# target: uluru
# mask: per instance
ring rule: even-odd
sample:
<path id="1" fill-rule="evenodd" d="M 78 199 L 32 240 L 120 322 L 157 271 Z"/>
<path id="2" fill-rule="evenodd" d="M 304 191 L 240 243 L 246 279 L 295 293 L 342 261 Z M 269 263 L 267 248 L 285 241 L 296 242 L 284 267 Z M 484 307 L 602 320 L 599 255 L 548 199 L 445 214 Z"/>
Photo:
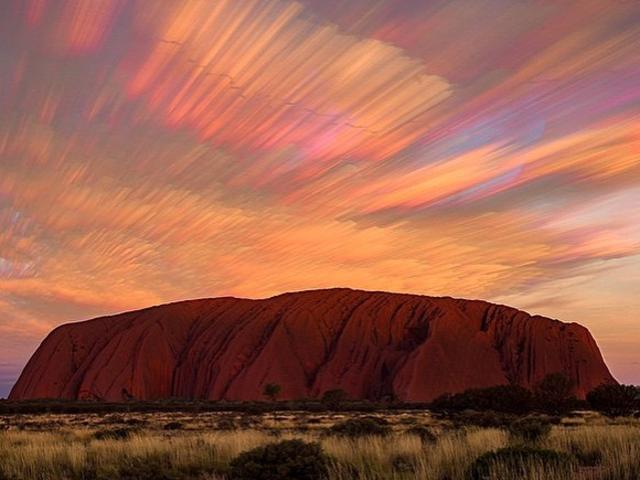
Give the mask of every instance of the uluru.
<path id="1" fill-rule="evenodd" d="M 281 384 L 283 399 L 315 398 L 332 389 L 343 389 L 351 398 L 374 400 L 391 397 L 406 401 L 429 401 L 445 393 L 456 393 L 471 388 L 510 384 L 532 387 L 550 373 L 562 373 L 572 380 L 580 397 L 603 383 L 615 383 L 590 332 L 583 326 L 531 315 L 519 310 L 483 301 L 343 289 L 330 289 L 289 293 L 266 299 L 254 300 L 228 297 L 186 301 L 60 326 L 50 333 L 31 358 L 11 392 L 11 400 L 47 398 L 115 401 L 173 398 L 221 400 L 260 400 L 265 383 Z"/>

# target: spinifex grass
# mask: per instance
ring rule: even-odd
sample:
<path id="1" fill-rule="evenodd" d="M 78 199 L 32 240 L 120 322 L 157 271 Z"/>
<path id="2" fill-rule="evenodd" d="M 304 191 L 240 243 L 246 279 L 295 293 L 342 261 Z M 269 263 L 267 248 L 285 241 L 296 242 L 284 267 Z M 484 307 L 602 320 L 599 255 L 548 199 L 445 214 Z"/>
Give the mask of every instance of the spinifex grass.
<path id="1" fill-rule="evenodd" d="M 330 459 L 330 480 L 344 480 L 358 478 L 364 480 L 389 479 L 466 480 L 470 465 L 481 455 L 510 445 L 514 441 L 506 431 L 499 429 L 464 428 L 452 430 L 439 429 L 436 443 L 425 443 L 418 437 L 396 427 L 390 437 L 368 436 L 356 438 L 328 436 L 319 429 L 300 432 L 288 430 L 276 434 L 270 429 L 257 429 L 226 431 L 201 430 L 188 425 L 183 430 L 167 432 L 160 428 L 132 429 L 132 433 L 124 438 L 95 438 L 96 428 L 71 428 L 45 432 L 12 430 L 0 432 L 0 479 L 23 480 L 80 480 L 129 478 L 152 479 L 223 479 L 230 461 L 240 453 L 264 444 L 290 438 L 319 442 Z M 636 423 L 571 426 L 556 426 L 549 437 L 539 443 L 538 447 L 573 454 L 581 463 L 578 472 L 569 477 L 566 473 L 543 470 L 533 464 L 528 467 L 527 480 L 572 480 L 576 478 L 602 478 L 608 480 L 628 480 L 640 478 L 640 429 Z"/>

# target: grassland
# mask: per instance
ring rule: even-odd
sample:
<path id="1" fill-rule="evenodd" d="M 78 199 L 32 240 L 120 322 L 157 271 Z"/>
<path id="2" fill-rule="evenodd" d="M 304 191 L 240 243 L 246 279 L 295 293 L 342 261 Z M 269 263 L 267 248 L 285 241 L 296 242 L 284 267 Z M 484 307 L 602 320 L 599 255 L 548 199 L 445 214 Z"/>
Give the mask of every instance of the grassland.
<path id="1" fill-rule="evenodd" d="M 0 415 L 0 479 L 22 480 L 139 479 L 219 479 L 226 479 L 230 461 L 242 452 L 264 444 L 295 438 L 319 443 L 329 457 L 329 479 L 396 479 L 467 480 L 470 465 L 482 454 L 514 444 L 515 440 L 503 429 L 466 426 L 419 411 L 397 411 L 376 414 L 388 423 L 393 432 L 388 436 L 339 437 L 328 433 L 331 426 L 346 419 L 369 414 L 345 413 L 274 412 L 250 415 L 237 412 L 182 413 L 178 412 L 152 413 Z M 532 463 L 524 480 L 602 479 L 607 480 L 635 480 L 640 478 L 640 424 L 637 419 L 609 420 L 596 414 L 584 413 L 566 419 L 554 426 L 550 435 L 538 443 L 537 447 L 568 453 L 580 460 L 571 473 L 542 470 Z M 428 427 L 436 436 L 436 441 L 426 442 L 411 432 L 417 426 Z M 509 479 L 508 473 L 498 474 L 494 478 Z"/>

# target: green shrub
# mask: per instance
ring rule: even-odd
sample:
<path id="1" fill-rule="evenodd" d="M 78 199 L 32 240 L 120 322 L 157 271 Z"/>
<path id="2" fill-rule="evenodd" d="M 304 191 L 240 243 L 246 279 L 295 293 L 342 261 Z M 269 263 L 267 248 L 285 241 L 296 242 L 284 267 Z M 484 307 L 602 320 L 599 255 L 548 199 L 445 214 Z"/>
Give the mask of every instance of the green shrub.
<path id="1" fill-rule="evenodd" d="M 315 443 L 306 443 L 300 440 L 288 440 L 259 447 L 243 453 L 234 459 L 230 464 L 229 479 L 234 480 L 319 480 L 327 478 L 327 459 L 319 445 Z"/>
<path id="2" fill-rule="evenodd" d="M 552 427 L 551 423 L 547 417 L 525 417 L 515 421 L 510 425 L 508 429 L 510 433 L 515 439 L 526 442 L 538 442 L 546 438 L 550 434 Z"/>
<path id="3" fill-rule="evenodd" d="M 432 444 L 437 442 L 437 436 L 433 433 L 431 429 L 424 426 L 419 425 L 411 427 L 407 431 L 407 433 L 418 436 L 421 440 L 423 444 Z"/>
<path id="4" fill-rule="evenodd" d="M 470 467 L 468 476 L 470 480 L 525 479 L 534 469 L 538 474 L 542 473 L 544 478 L 556 475 L 569 478 L 576 469 L 576 459 L 568 454 L 551 450 L 538 449 L 527 447 L 511 447 L 487 453 L 479 457 Z"/>
<path id="5" fill-rule="evenodd" d="M 336 424 L 329 429 L 330 433 L 337 435 L 349 437 L 356 437 L 373 435 L 378 436 L 387 436 L 391 431 L 391 429 L 387 422 L 382 419 L 378 419 L 374 417 L 362 417 L 360 418 L 352 418 Z"/>

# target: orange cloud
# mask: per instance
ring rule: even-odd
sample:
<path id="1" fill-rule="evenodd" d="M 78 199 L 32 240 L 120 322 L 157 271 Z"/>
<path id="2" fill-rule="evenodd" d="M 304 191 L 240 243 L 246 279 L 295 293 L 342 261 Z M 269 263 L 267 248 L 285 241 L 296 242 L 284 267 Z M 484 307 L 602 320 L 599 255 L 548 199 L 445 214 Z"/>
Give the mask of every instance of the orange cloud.
<path id="1" fill-rule="evenodd" d="M 447 80 L 429 74 L 421 63 L 408 57 L 396 47 L 377 41 L 356 38 L 342 33 L 331 24 L 319 25 L 305 18 L 302 5 L 294 2 L 271 0 L 267 2 L 250 1 L 237 5 L 230 2 L 218 2 L 213 9 L 208 2 L 197 1 L 158 7 L 156 14 L 160 20 L 153 32 L 155 43 L 149 56 L 141 64 L 129 86 L 130 95 L 146 97 L 151 112 L 162 117 L 169 126 L 194 129 L 203 138 L 219 144 L 265 151 L 296 145 L 303 156 L 329 160 L 348 154 L 362 158 L 381 159 L 393 154 L 417 139 L 425 131 L 415 119 L 427 120 L 430 109 L 451 95 Z"/>
<path id="2" fill-rule="evenodd" d="M 616 2 L 514 2 L 500 15 L 472 0 L 452 0 L 440 8 L 417 1 L 356 0 L 337 10 L 329 0 L 208 1 L 65 0 L 54 2 L 31 0 L 2 18 L 0 50 L 0 276 L 0 351 L 11 359 L 23 358 L 49 328 L 63 321 L 186 298 L 229 294 L 254 297 L 314 287 L 346 286 L 499 300 L 549 315 L 585 322 L 605 343 L 605 351 L 627 379 L 639 336 L 629 313 L 640 308 L 632 287 L 640 242 L 640 204 L 639 27 L 630 20 L 635 5 Z"/>

